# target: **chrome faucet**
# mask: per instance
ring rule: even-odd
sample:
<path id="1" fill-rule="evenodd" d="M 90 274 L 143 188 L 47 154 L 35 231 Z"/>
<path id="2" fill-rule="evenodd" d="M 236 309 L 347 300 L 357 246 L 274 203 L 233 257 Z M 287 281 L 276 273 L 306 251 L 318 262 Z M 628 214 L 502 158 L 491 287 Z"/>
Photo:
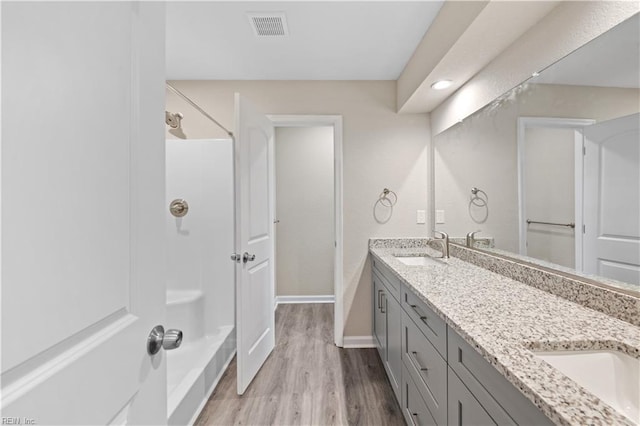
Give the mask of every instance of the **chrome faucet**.
<path id="1" fill-rule="evenodd" d="M 475 234 L 481 232 L 481 230 L 476 230 L 478 231 L 469 232 L 466 236 L 466 246 L 471 248 L 474 246 L 475 242 Z"/>
<path id="2" fill-rule="evenodd" d="M 441 238 L 436 238 L 434 237 L 433 241 L 439 242 L 441 244 L 442 248 L 442 257 L 445 258 L 449 258 L 449 236 L 447 233 L 439 231 L 434 230 L 433 232 L 441 235 Z"/>

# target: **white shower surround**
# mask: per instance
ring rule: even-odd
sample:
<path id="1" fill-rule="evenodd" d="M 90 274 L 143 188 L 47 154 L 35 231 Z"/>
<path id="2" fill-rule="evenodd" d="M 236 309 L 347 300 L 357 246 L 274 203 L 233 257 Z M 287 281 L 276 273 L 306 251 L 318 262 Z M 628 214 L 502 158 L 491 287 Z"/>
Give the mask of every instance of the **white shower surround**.
<path id="1" fill-rule="evenodd" d="M 167 275 L 167 316 L 166 327 L 181 329 L 184 334 L 183 345 L 178 349 L 167 353 L 167 416 L 169 424 L 191 424 L 211 393 L 235 351 L 234 302 L 234 264 L 228 257 L 234 250 L 233 144 L 231 139 L 213 139 L 181 140 L 166 140 Z M 183 218 L 176 218 L 169 213 L 168 206 L 173 199 L 185 199 L 189 205 L 189 212 Z"/>

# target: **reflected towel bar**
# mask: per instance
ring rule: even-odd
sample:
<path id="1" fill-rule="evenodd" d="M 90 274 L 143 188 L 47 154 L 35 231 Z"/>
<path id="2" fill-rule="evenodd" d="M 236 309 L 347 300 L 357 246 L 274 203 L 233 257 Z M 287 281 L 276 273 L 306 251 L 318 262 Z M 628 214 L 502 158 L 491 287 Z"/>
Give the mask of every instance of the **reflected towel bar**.
<path id="1" fill-rule="evenodd" d="M 534 221 L 527 219 L 526 222 L 528 224 L 541 224 L 557 226 L 561 226 L 566 227 L 575 228 L 575 223 L 569 223 L 565 224 L 559 223 L 546 222 L 538 221 Z"/>

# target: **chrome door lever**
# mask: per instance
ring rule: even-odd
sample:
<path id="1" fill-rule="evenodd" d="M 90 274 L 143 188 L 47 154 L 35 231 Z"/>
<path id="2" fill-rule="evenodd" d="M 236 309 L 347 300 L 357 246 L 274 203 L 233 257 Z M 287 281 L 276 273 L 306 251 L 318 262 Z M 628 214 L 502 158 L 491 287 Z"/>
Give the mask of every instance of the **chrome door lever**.
<path id="1" fill-rule="evenodd" d="M 255 256 L 254 254 L 250 254 L 246 252 L 242 255 L 242 259 L 243 263 L 247 263 L 249 261 L 253 261 L 255 260 Z"/>

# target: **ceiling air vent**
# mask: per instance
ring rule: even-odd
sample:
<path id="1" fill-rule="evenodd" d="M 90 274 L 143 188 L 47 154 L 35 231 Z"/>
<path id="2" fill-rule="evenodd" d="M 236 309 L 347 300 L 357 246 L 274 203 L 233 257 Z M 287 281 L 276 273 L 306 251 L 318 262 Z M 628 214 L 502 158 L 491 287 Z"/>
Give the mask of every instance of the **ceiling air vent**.
<path id="1" fill-rule="evenodd" d="M 247 14 L 254 32 L 257 37 L 264 38 L 284 37 L 289 35 L 285 16 L 284 12 L 252 12 Z"/>

